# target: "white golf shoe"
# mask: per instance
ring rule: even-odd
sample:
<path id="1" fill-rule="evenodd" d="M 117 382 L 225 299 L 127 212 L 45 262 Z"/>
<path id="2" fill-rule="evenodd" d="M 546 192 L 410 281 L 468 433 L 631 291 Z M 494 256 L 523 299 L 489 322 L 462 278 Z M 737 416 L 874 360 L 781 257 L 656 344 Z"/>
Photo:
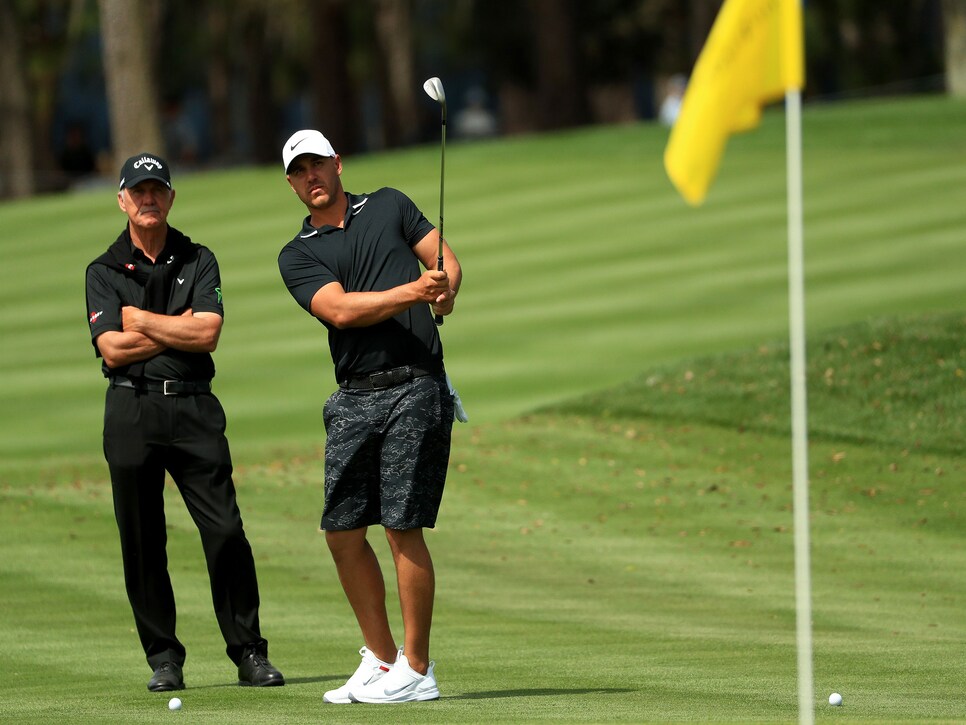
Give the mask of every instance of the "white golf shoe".
<path id="1" fill-rule="evenodd" d="M 349 698 L 349 692 L 354 688 L 359 688 L 379 680 L 389 673 L 393 666 L 380 660 L 365 647 L 358 650 L 363 659 L 357 669 L 344 685 L 336 689 L 325 692 L 322 700 L 327 703 L 338 704 L 348 704 L 352 702 Z"/>
<path id="2" fill-rule="evenodd" d="M 363 686 L 350 689 L 349 699 L 354 702 L 378 704 L 388 704 L 435 700 L 440 696 L 434 672 L 434 662 L 430 662 L 427 674 L 422 675 L 411 668 L 405 655 L 399 654 L 396 662 L 388 673 L 379 679 Z"/>

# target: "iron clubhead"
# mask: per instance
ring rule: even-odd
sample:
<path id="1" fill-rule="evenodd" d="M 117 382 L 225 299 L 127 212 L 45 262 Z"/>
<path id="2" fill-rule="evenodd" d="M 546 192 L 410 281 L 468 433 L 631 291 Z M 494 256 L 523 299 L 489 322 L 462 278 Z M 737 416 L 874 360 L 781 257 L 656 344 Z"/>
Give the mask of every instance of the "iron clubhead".
<path id="1" fill-rule="evenodd" d="M 423 85 L 424 90 L 428 96 L 439 103 L 444 104 L 446 102 L 444 89 L 441 80 L 437 77 L 433 77 L 426 80 Z"/>

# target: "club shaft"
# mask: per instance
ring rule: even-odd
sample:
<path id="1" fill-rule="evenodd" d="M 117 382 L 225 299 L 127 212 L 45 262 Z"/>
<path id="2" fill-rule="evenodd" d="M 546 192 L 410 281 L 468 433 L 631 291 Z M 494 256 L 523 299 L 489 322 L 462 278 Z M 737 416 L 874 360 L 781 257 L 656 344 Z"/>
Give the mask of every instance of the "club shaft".
<path id="1" fill-rule="evenodd" d="M 444 268 L 443 258 L 444 230 L 444 207 L 445 161 L 446 124 L 446 104 L 444 99 L 441 105 L 441 133 L 440 178 L 439 222 L 438 231 L 439 235 L 437 263 L 437 269 L 441 272 Z M 443 317 L 436 314 L 435 321 L 437 325 L 443 325 Z"/>
<path id="2" fill-rule="evenodd" d="M 445 156 L 446 134 L 446 105 L 444 101 L 442 105 L 441 128 L 440 183 L 439 220 L 439 247 L 438 251 L 439 269 L 442 269 L 443 245 L 444 238 L 443 234 L 444 216 L 444 198 L 445 176 Z"/>

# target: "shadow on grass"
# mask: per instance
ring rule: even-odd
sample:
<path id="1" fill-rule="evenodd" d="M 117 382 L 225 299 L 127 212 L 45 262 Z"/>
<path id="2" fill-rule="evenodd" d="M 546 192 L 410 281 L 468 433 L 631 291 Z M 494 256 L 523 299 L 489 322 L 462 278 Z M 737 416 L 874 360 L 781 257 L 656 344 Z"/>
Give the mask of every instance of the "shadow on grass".
<path id="1" fill-rule="evenodd" d="M 319 683 L 333 681 L 344 681 L 345 675 L 339 675 L 337 676 L 295 677 L 285 677 L 285 686 L 290 686 Z M 236 681 L 220 683 L 193 686 L 189 685 L 185 689 L 192 690 L 196 690 L 243 687 Z M 259 689 L 257 688 L 245 687 L 244 689 Z"/>
<path id="2" fill-rule="evenodd" d="M 501 690 L 469 693 L 440 698 L 444 700 L 513 698 L 520 697 L 561 696 L 595 694 L 619 694 L 636 691 L 629 688 L 576 688 L 572 689 L 558 688 L 535 688 L 531 689 Z"/>

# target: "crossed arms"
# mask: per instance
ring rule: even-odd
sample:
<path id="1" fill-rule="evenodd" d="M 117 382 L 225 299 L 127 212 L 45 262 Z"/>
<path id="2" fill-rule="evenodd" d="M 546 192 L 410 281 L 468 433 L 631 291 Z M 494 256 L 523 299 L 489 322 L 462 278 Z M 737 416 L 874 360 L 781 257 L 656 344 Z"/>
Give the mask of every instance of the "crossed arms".
<path id="1" fill-rule="evenodd" d="M 217 345 L 223 323 L 222 315 L 212 312 L 193 313 L 190 308 L 179 315 L 164 315 L 150 312 L 131 306 L 123 306 L 122 311 L 123 331 L 105 331 L 96 338 L 96 345 L 108 368 L 115 368 L 146 360 L 169 348 L 190 352 L 213 352 Z"/>

